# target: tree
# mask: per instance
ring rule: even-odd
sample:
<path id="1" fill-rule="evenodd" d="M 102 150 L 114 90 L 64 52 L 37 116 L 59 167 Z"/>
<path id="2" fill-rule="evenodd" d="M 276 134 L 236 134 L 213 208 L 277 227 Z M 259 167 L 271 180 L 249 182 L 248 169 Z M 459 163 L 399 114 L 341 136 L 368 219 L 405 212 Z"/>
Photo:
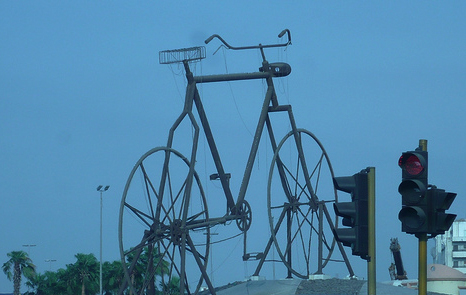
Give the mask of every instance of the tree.
<path id="1" fill-rule="evenodd" d="M 179 295 L 180 293 L 179 287 L 180 285 L 180 278 L 176 277 L 172 277 L 170 281 L 164 285 L 161 281 L 160 286 L 163 291 L 163 293 L 159 293 L 161 294 L 168 295 Z"/>
<path id="2" fill-rule="evenodd" d="M 76 259 L 75 263 L 66 265 L 66 268 L 61 268 L 56 271 L 47 271 L 42 274 L 39 273 L 23 274 L 28 280 L 25 284 L 32 289 L 27 295 L 53 295 L 57 294 L 70 295 L 82 294 L 89 295 L 97 294 L 99 290 L 99 263 L 93 254 L 85 254 L 79 253 L 75 255 Z M 153 284 L 154 289 L 150 289 L 146 286 L 146 294 L 162 294 L 179 295 L 179 278 L 173 276 L 170 281 L 166 281 L 166 275 L 169 271 L 169 264 L 165 260 L 160 263 L 155 263 L 160 256 L 156 248 L 151 252 L 148 247 L 144 247 L 138 257 L 139 258 L 131 276 L 132 282 L 136 289 L 140 291 L 143 287 L 143 283 L 147 274 L 148 265 L 152 262 L 154 264 L 153 273 L 155 276 Z M 103 263 L 103 275 L 102 286 L 103 294 L 108 295 L 117 295 L 124 280 L 124 273 L 121 261 L 116 261 Z M 134 258 L 134 253 L 127 255 L 129 264 Z M 161 279 L 165 273 L 165 281 Z"/>
<path id="3" fill-rule="evenodd" d="M 143 284 L 148 283 L 148 279 L 153 281 L 145 286 L 147 294 L 157 294 L 160 292 L 157 288 L 157 281 L 169 272 L 169 264 L 166 260 L 159 261 L 162 257 L 157 247 L 151 247 L 145 246 L 137 257 L 137 261 L 130 275 L 131 284 L 132 284 L 138 293 L 144 288 Z M 136 252 L 133 247 L 126 253 L 127 265 L 131 265 L 132 261 L 136 258 Z M 161 288 L 167 288 L 168 285 L 163 287 L 161 282 L 160 285 Z M 153 276 L 151 278 L 147 277 L 149 274 Z M 152 268 L 148 267 L 152 262 Z M 179 290 L 179 283 L 178 288 Z"/>
<path id="4" fill-rule="evenodd" d="M 37 273 L 30 277 L 26 283 L 26 287 L 27 286 L 32 289 L 35 290 L 34 294 L 39 295 L 44 295 L 48 294 L 47 291 L 47 282 L 46 280 L 47 278 L 45 274 L 43 274 Z"/>
<path id="5" fill-rule="evenodd" d="M 13 251 L 7 254 L 10 259 L 3 264 L 2 268 L 3 272 L 7 275 L 7 277 L 10 281 L 13 280 L 14 288 L 14 295 L 20 295 L 21 279 L 23 275 L 27 278 L 30 278 L 35 275 L 35 266 L 32 262 L 27 253 L 23 251 Z"/>
<path id="6" fill-rule="evenodd" d="M 86 295 L 86 290 L 91 294 L 96 292 L 99 288 L 99 284 L 98 280 L 99 276 L 99 263 L 96 258 L 94 254 L 87 254 L 79 253 L 74 256 L 78 259 L 74 264 L 67 265 L 67 271 L 69 275 L 73 277 L 77 287 L 78 285 L 81 290 L 81 295 Z"/>
<path id="7" fill-rule="evenodd" d="M 124 275 L 121 260 L 117 260 L 112 262 L 104 262 L 102 266 L 103 272 L 103 293 L 106 295 L 114 294 L 118 294 L 121 284 L 124 278 Z"/>

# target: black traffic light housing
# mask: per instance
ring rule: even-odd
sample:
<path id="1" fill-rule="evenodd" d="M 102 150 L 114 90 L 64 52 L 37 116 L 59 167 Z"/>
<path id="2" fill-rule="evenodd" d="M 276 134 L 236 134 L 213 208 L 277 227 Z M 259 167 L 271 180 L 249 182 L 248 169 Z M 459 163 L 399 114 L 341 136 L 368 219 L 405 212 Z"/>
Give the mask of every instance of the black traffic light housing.
<path id="1" fill-rule="evenodd" d="M 400 158 L 398 163 L 402 171 L 402 181 L 397 189 L 402 196 L 402 208 L 398 216 L 399 219 L 402 223 L 402 231 L 408 233 L 414 234 L 421 233 L 427 233 L 429 230 L 429 201 L 427 196 L 428 180 L 428 156 L 427 151 L 423 151 L 419 148 L 414 151 L 404 152 Z"/>
<path id="2" fill-rule="evenodd" d="M 338 177 L 333 178 L 334 185 L 336 189 L 351 194 L 351 202 L 344 202 L 334 203 L 334 209 L 337 216 L 343 217 L 342 225 L 350 227 L 348 228 L 336 228 L 333 230 L 335 238 L 345 246 L 348 246 L 352 248 L 352 254 L 361 257 L 362 259 L 369 260 L 368 251 L 368 171 L 363 169 L 361 172 L 357 173 L 352 176 Z"/>
<path id="3" fill-rule="evenodd" d="M 451 226 L 455 219 L 457 215 L 453 214 L 448 214 L 444 211 L 448 210 L 456 197 L 457 193 L 446 192 L 445 190 L 436 188 L 435 187 L 428 190 L 428 198 L 431 203 L 432 208 L 432 212 L 429 232 L 432 236 L 439 234 L 444 234 Z"/>
<path id="4" fill-rule="evenodd" d="M 443 234 L 450 228 L 457 215 L 445 213 L 450 207 L 456 197 L 456 193 L 447 192 L 432 185 L 428 185 L 428 153 L 419 148 L 414 151 L 403 152 L 398 164 L 402 170 L 402 181 L 397 189 L 402 196 L 402 208 L 399 213 L 398 217 L 402 224 L 402 231 L 411 234 L 428 234 L 433 237 L 439 234 Z"/>

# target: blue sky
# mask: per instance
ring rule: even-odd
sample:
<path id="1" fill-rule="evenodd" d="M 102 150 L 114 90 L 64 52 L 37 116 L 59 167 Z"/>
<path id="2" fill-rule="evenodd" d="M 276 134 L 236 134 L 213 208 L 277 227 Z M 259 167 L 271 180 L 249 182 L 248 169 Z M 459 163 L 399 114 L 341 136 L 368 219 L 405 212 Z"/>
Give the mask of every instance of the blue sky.
<path id="1" fill-rule="evenodd" d="M 420 139 L 428 139 L 429 161 L 429 183 L 459 194 L 450 211 L 464 218 L 465 194 L 463 183 L 466 160 L 465 146 L 466 76 L 466 4 L 460 1 L 438 2 L 410 1 L 324 1 L 236 1 L 232 2 L 208 1 L 132 2 L 56 1 L 34 2 L 1 1 L 0 6 L 0 110 L 0 185 L 2 242 L 0 246 L 0 262 L 7 261 L 6 253 L 15 250 L 29 250 L 23 244 L 37 244 L 29 251 L 40 272 L 58 269 L 73 261 L 77 252 L 99 254 L 99 195 L 95 188 L 100 184 L 111 186 L 104 194 L 104 260 L 119 260 L 117 229 L 119 206 L 126 180 L 135 162 L 150 148 L 165 144 L 170 126 L 182 108 L 185 82 L 180 67 L 158 64 L 158 51 L 204 45 L 203 41 L 212 34 L 219 34 L 234 46 L 276 43 L 278 33 L 287 27 L 291 32 L 293 45 L 284 50 L 273 49 L 267 52 L 268 61 L 285 61 L 292 66 L 292 74 L 276 83 L 281 101 L 292 104 L 298 125 L 313 132 L 325 146 L 337 176 L 351 175 L 368 166 L 376 166 L 377 222 L 377 277 L 379 281 L 389 280 L 388 269 L 391 262 L 389 243 L 391 237 L 399 237 L 408 278 L 417 278 L 417 239 L 403 233 L 397 217 L 402 202 L 397 190 L 402 174 L 396 163 L 402 152 L 414 149 Z M 260 110 L 263 83 L 250 81 L 204 87 L 201 91 L 225 165 L 237 181 L 241 178 L 253 130 Z M 196 65 L 196 74 L 257 71 L 261 58 L 256 51 L 238 52 L 222 50 L 212 55 L 220 44 L 215 40 L 207 46 L 207 58 Z M 241 261 L 241 240 L 237 238 L 221 245 L 231 256 L 213 253 L 214 284 L 222 284 L 242 279 L 253 272 L 254 266 Z M 270 153 L 262 144 L 257 170 L 266 174 Z M 351 256 L 351 261 L 358 275 L 366 278 L 365 261 Z M 265 186 L 250 187 L 248 198 L 266 199 Z M 0 274 L 0 292 L 11 291 L 12 283 Z M 328 270 L 330 275 L 346 276 L 340 264 Z M 214 200 L 210 208 L 223 207 L 224 203 Z M 261 248 L 264 241 L 259 239 L 253 247 Z M 257 220 L 268 217 L 257 212 Z M 180 142 L 190 134 L 180 134 Z M 58 260 L 50 265 L 45 259 Z M 339 199 L 344 200 L 349 196 L 342 194 Z"/>

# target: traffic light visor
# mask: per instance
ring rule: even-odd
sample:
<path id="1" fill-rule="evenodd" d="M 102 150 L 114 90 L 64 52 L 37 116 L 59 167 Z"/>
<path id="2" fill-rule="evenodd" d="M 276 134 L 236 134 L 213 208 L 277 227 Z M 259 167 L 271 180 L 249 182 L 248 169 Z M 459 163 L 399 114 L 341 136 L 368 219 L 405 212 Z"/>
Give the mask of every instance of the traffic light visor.
<path id="1" fill-rule="evenodd" d="M 456 218 L 457 215 L 455 214 L 447 214 L 443 212 L 438 212 L 436 218 L 436 231 L 437 229 L 438 233 L 443 234 L 445 233 L 445 231 L 449 230 L 451 226 Z"/>
<path id="2" fill-rule="evenodd" d="M 335 214 L 336 212 L 336 215 L 346 218 L 350 218 L 354 219 L 355 218 L 357 213 L 356 208 L 356 204 L 353 202 L 342 202 L 340 203 L 333 203 Z"/>
<path id="3" fill-rule="evenodd" d="M 357 240 L 356 230 L 353 228 L 336 228 L 338 229 L 333 229 L 334 237 L 335 235 L 336 240 L 342 242 L 344 246 L 346 246 L 351 247 Z"/>
<path id="4" fill-rule="evenodd" d="M 443 192 L 445 193 L 441 193 L 436 196 L 437 205 L 436 205 L 438 209 L 443 210 L 448 210 L 452 204 L 457 195 L 456 193 L 451 193 Z"/>
<path id="5" fill-rule="evenodd" d="M 423 159 L 412 153 L 403 153 L 403 154 L 399 159 L 399 166 L 404 170 L 410 175 L 415 176 L 419 175 L 424 171 L 425 167 L 424 159 Z"/>

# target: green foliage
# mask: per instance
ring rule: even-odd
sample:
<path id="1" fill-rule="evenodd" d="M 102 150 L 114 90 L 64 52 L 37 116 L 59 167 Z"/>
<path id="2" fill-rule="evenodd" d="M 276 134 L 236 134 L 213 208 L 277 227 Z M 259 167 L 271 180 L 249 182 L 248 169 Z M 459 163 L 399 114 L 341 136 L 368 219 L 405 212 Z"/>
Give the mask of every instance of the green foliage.
<path id="1" fill-rule="evenodd" d="M 124 277 L 123 269 L 122 268 L 122 264 L 120 260 L 116 261 L 110 262 L 104 262 L 102 266 L 103 272 L 103 277 L 102 281 L 103 285 L 103 293 L 106 295 L 114 295 L 119 293 L 120 286 L 123 281 Z"/>
<path id="2" fill-rule="evenodd" d="M 150 279 L 146 275 L 148 274 L 147 270 L 151 260 L 152 262 L 155 276 L 160 276 L 169 272 L 168 268 L 169 264 L 167 261 L 163 261 L 160 263 L 158 263 L 160 259 L 161 255 L 156 247 L 153 247 L 150 251 L 149 247 L 144 247 L 141 253 L 137 254 L 138 251 L 132 248 L 128 251 L 126 256 L 129 266 L 137 255 L 137 262 L 130 275 L 132 283 L 138 293 L 140 292 L 144 282 Z M 154 286 L 156 294 L 163 294 L 156 288 L 160 287 L 162 289 L 167 289 L 167 286 Z M 179 290 L 179 281 L 176 287 Z M 176 293 L 162 293 L 165 294 L 178 294 Z"/>
<path id="3" fill-rule="evenodd" d="M 87 254 L 79 253 L 75 255 L 77 261 L 73 264 L 67 264 L 67 270 L 72 277 L 73 277 L 74 289 L 75 292 L 78 285 L 81 291 L 81 295 L 91 294 L 95 294 L 99 289 L 99 263 L 94 254 Z M 73 294 L 79 294 L 74 292 L 73 292 Z"/>
<path id="4" fill-rule="evenodd" d="M 180 295 L 179 287 L 180 285 L 180 279 L 177 277 L 172 277 L 170 281 L 167 284 L 163 285 L 160 286 L 163 291 L 158 294 L 171 295 Z"/>
<path id="5" fill-rule="evenodd" d="M 27 280 L 26 284 L 32 291 L 27 295 L 54 295 L 58 294 L 67 295 L 94 295 L 99 293 L 99 281 L 100 267 L 99 262 L 93 254 L 87 254 L 79 253 L 75 255 L 76 262 L 71 264 L 67 264 L 65 269 L 61 268 L 54 272 L 48 270 L 42 274 L 35 272 L 35 266 L 25 252 L 21 251 L 14 251 L 8 254 L 9 260 L 3 264 L 2 268 L 4 272 L 10 280 L 15 278 L 14 270 L 16 261 L 20 266 L 21 273 Z M 102 289 L 104 295 L 117 295 L 124 279 L 124 275 L 121 260 L 110 262 L 104 262 L 102 266 Z M 144 275 L 151 257 L 156 261 L 159 254 L 154 248 L 151 254 L 146 246 L 140 255 L 132 275 L 132 280 L 138 290 L 142 288 L 143 283 L 145 279 Z M 156 286 L 155 294 L 164 294 L 179 295 L 179 278 L 175 277 L 169 282 L 164 285 Z M 164 261 L 155 270 L 156 276 L 160 276 L 163 272 L 168 273 L 168 262 Z M 129 264 L 134 257 L 133 255 L 127 255 Z M 20 279 L 19 282 L 17 292 L 13 293 L 19 295 Z M 129 295 L 129 290 L 125 292 Z"/>
<path id="6" fill-rule="evenodd" d="M 20 295 L 21 277 L 24 275 L 27 279 L 35 275 L 35 266 L 32 262 L 27 253 L 23 251 L 13 251 L 7 254 L 9 260 L 4 263 L 2 267 L 3 272 L 6 274 L 8 279 L 11 280 L 13 279 L 13 289 L 14 295 Z"/>

